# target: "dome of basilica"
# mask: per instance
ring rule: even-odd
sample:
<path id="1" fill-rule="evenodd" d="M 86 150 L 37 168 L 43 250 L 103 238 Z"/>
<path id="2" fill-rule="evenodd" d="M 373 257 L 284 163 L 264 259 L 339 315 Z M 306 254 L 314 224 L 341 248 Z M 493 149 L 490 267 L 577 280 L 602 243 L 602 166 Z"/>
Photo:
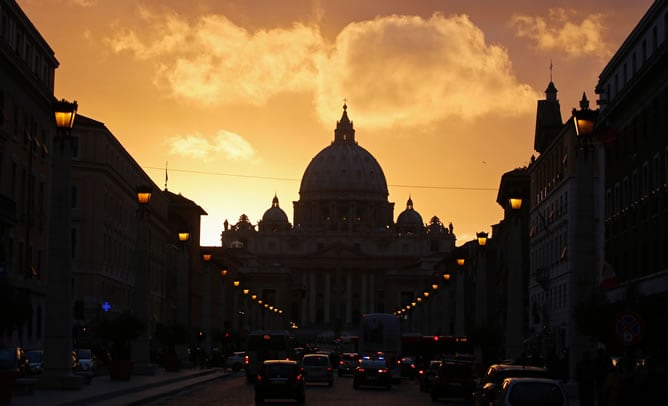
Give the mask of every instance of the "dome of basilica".
<path id="1" fill-rule="evenodd" d="M 357 144 L 355 140 L 355 131 L 352 123 L 347 116 L 347 106 L 343 105 L 343 116 L 337 123 L 334 141 L 315 156 L 306 169 L 302 178 L 300 189 L 300 197 L 302 201 L 315 200 L 344 199 L 350 200 L 387 201 L 388 191 L 386 180 L 381 167 L 374 157 L 365 149 Z"/>
<path id="2" fill-rule="evenodd" d="M 277 196 L 275 195 L 272 202 L 272 207 L 265 211 L 260 224 L 260 232 L 265 230 L 272 231 L 282 229 L 290 229 L 290 224 L 287 215 L 279 206 L 279 201 Z"/>

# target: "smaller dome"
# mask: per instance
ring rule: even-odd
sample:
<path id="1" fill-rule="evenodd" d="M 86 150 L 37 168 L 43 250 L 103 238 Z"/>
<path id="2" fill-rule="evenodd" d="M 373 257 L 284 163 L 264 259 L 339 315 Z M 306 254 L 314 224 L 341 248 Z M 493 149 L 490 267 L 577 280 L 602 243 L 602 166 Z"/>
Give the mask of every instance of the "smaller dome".
<path id="1" fill-rule="evenodd" d="M 422 216 L 418 212 L 414 210 L 413 205 L 412 199 L 409 197 L 406 208 L 403 212 L 400 213 L 397 219 L 396 225 L 399 232 L 412 232 L 414 233 L 423 228 L 423 223 Z"/>
<path id="2" fill-rule="evenodd" d="M 260 231 L 272 231 L 284 229 L 289 228 L 290 226 L 287 215 L 279 206 L 279 201 L 276 195 L 275 195 L 272 202 L 272 207 L 265 211 L 260 226 Z"/>

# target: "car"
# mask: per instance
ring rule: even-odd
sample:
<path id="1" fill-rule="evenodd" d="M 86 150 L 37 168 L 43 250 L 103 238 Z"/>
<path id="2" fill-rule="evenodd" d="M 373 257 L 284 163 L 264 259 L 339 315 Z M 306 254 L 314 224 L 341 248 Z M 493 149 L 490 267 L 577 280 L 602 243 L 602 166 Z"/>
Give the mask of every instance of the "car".
<path id="1" fill-rule="evenodd" d="M 7 371 L 12 371 L 16 372 L 16 377 L 19 378 L 26 377 L 31 375 L 28 358 L 26 356 L 24 349 L 21 347 L 0 347 L 0 370 Z"/>
<path id="2" fill-rule="evenodd" d="M 462 398 L 468 402 L 472 399 L 472 395 L 475 388 L 475 381 L 473 363 L 473 358 L 469 356 L 464 356 L 456 355 L 454 356 L 448 356 L 443 359 L 430 386 L 430 395 L 432 400 L 436 400 L 441 397 L 455 397 Z"/>
<path id="3" fill-rule="evenodd" d="M 297 362 L 292 360 L 265 360 L 260 368 L 255 381 L 255 403 L 262 403 L 267 399 L 294 399 L 299 403 L 304 403 L 305 399 L 305 391 L 304 380 Z"/>
<path id="4" fill-rule="evenodd" d="M 361 357 L 358 353 L 350 352 L 345 353 L 341 354 L 339 362 L 338 371 L 338 375 L 342 376 L 345 374 L 353 374 L 354 370 L 359 364 Z"/>
<path id="5" fill-rule="evenodd" d="M 438 360 L 431 360 L 427 368 L 419 369 L 418 374 L 419 387 L 421 392 L 429 392 L 433 381 L 438 372 L 438 370 L 441 365 L 442 361 Z"/>
<path id="6" fill-rule="evenodd" d="M 353 389 L 359 389 L 361 385 L 376 386 L 382 386 L 389 390 L 392 388 L 392 377 L 390 369 L 385 359 L 383 358 L 372 358 L 364 357 L 354 371 L 353 376 Z"/>
<path id="7" fill-rule="evenodd" d="M 543 367 L 519 364 L 494 364 L 489 366 L 486 372 L 480 380 L 473 394 L 473 401 L 475 406 L 486 406 L 493 402 L 496 397 L 496 393 L 501 387 L 502 382 L 507 378 L 514 377 L 526 377 L 553 378 L 549 370 Z"/>
<path id="8" fill-rule="evenodd" d="M 525 377 L 514 377 L 504 379 L 493 403 L 494 406 L 510 406 L 514 405 L 531 406 L 568 406 L 568 399 L 562 384 L 560 380 L 547 378 Z"/>
<path id="9" fill-rule="evenodd" d="M 305 354 L 302 359 L 300 365 L 300 371 L 304 378 L 305 383 L 323 382 L 327 383 L 329 387 L 333 386 L 333 369 L 330 360 L 329 355 L 325 353 L 315 353 L 313 354 Z"/>
<path id="10" fill-rule="evenodd" d="M 94 355 L 90 349 L 74 349 L 76 354 L 78 362 L 78 371 L 84 372 L 88 372 L 95 375 L 96 369 L 96 361 Z"/>
<path id="11" fill-rule="evenodd" d="M 25 355 L 28 360 L 30 373 L 33 375 L 41 374 L 43 371 L 43 350 L 29 350 L 25 351 Z"/>
<path id="12" fill-rule="evenodd" d="M 245 363 L 246 352 L 240 351 L 238 352 L 234 352 L 225 358 L 225 367 L 231 369 L 236 372 L 241 370 Z"/>
<path id="13" fill-rule="evenodd" d="M 415 378 L 417 374 L 417 370 L 416 365 L 414 358 L 410 357 L 401 357 L 397 362 L 400 369 L 400 377 L 407 377 L 411 379 Z"/>

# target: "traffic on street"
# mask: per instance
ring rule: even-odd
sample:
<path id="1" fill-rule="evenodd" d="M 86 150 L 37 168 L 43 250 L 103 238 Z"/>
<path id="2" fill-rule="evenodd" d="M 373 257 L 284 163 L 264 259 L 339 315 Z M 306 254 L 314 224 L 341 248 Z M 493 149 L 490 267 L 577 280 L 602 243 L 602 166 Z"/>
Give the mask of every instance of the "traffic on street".
<path id="1" fill-rule="evenodd" d="M 336 405 L 359 406 L 380 405 L 392 406 L 444 404 L 453 405 L 464 405 L 469 404 L 462 399 L 443 397 L 433 402 L 429 394 L 419 391 L 419 381 L 403 378 L 399 384 L 394 384 L 390 391 L 383 387 L 363 386 L 358 389 L 354 389 L 352 376 L 334 374 L 334 382 L 331 387 L 326 383 L 310 383 L 305 385 L 305 404 L 320 405 Z M 243 372 L 234 373 L 223 379 L 217 380 L 181 393 L 158 400 L 149 405 L 153 406 L 202 405 L 255 405 L 255 397 L 254 384 L 248 382 Z M 266 399 L 265 404 L 296 404 L 296 400 L 288 399 Z"/>

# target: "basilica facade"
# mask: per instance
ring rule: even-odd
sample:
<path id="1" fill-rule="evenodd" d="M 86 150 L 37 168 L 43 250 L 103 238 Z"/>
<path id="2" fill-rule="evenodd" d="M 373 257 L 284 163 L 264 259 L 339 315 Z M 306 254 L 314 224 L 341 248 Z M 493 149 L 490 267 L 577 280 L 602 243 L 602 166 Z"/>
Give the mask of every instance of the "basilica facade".
<path id="1" fill-rule="evenodd" d="M 387 183 L 381 166 L 371 153 L 357 143 L 352 122 L 344 105 L 341 119 L 337 122 L 333 142 L 314 157 L 303 174 L 299 192 L 300 200 L 293 202 L 293 224 L 280 206 L 278 196 L 274 196 L 270 206 L 256 226 L 252 224 L 244 214 L 236 224 L 225 223 L 221 238 L 226 265 L 239 281 L 237 296 L 234 300 L 235 327 L 243 329 L 298 327 L 302 330 L 337 335 L 356 330 L 361 314 L 377 312 L 392 313 L 420 297 L 433 280 L 442 276 L 438 268 L 454 249 L 456 240 L 451 223 L 445 227 L 436 215 L 425 223 L 409 196 L 404 210 L 394 219 L 394 203 L 389 201 Z M 436 299 L 419 314 L 412 315 L 411 327 L 423 334 L 447 333 L 451 330 L 446 307 Z M 281 312 L 267 312 L 266 303 Z"/>

